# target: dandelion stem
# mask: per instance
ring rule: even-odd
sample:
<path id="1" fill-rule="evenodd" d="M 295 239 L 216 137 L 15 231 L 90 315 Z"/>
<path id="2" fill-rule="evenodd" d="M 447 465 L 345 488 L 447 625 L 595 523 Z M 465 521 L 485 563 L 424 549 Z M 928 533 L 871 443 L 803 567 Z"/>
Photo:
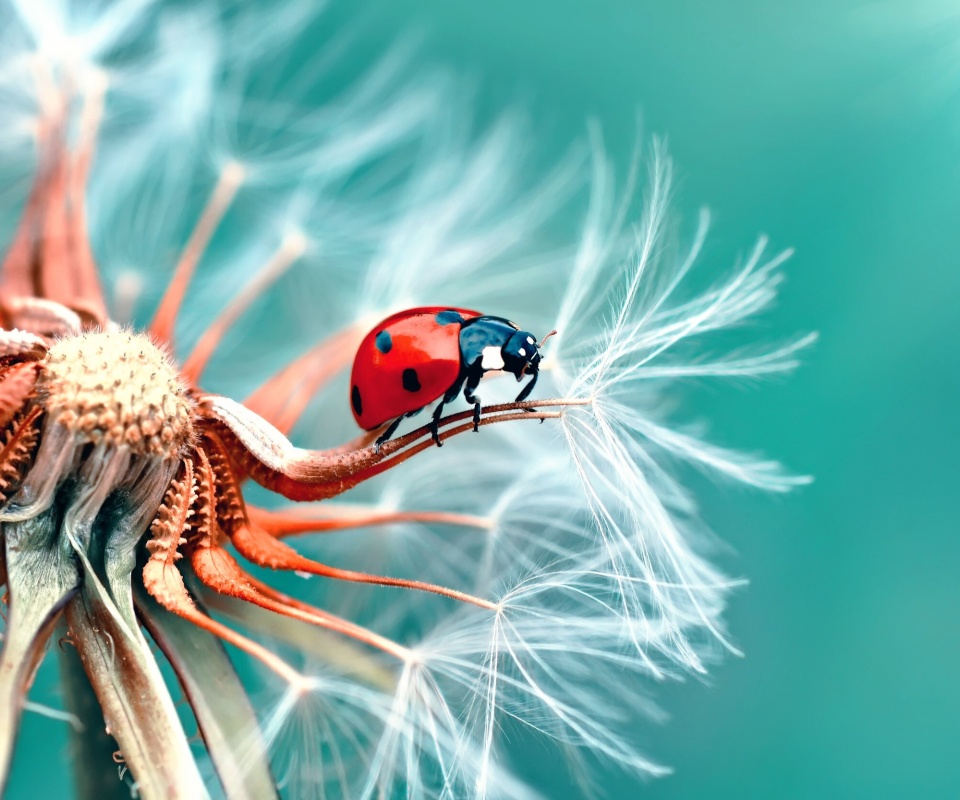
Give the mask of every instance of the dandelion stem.
<path id="1" fill-rule="evenodd" d="M 16 233 L 9 247 L 0 271 L 5 297 L 30 297 L 36 293 L 36 265 L 35 250 L 39 235 L 39 227 L 47 199 L 52 173 L 58 157 L 57 150 L 60 143 L 64 109 L 59 93 L 52 89 L 48 68 L 41 62 L 37 62 L 34 72 L 42 111 L 37 123 L 36 138 L 37 160 L 38 164 L 33 184 Z"/>
<path id="2" fill-rule="evenodd" d="M 305 616 L 299 616 L 284 612 L 285 615 L 326 629 L 338 634 L 343 635 L 386 653 L 404 662 L 410 661 L 412 655 L 409 649 L 390 639 L 362 626 L 286 595 L 255 579 L 250 579 L 251 584 L 263 595 L 287 607 L 288 611 L 292 609 L 304 612 Z"/>
<path id="3" fill-rule="evenodd" d="M 78 800 L 129 800 L 131 790 L 127 784 L 117 779 L 117 772 L 111 756 L 117 749 L 116 741 L 105 730 L 103 712 L 87 677 L 76 649 L 72 644 L 64 644 L 57 649 L 63 689 L 63 697 L 66 708 L 80 721 L 79 729 L 72 728 L 69 735 L 70 747 L 70 761 L 73 771 L 73 784 Z M 59 634 L 64 638 L 67 634 L 66 625 L 60 625 Z"/>
<path id="4" fill-rule="evenodd" d="M 199 583 L 193 588 L 206 607 L 228 617 L 249 630 L 269 639 L 285 642 L 311 661 L 330 664 L 347 673 L 362 677 L 365 683 L 391 691 L 396 685 L 395 673 L 375 658 L 367 649 L 354 646 L 354 642 L 335 632 L 323 629 L 304 621 L 285 616 L 281 617 L 261 607 L 236 598 L 221 594 Z M 287 597 L 275 592 L 280 599 Z"/>
<path id="5" fill-rule="evenodd" d="M 158 591 L 148 576 L 149 562 L 144 571 L 144 584 L 149 592 L 164 608 L 200 628 L 245 652 L 259 661 L 265 666 L 291 685 L 300 685 L 305 678 L 284 661 L 266 648 L 201 612 L 192 602 L 181 602 L 170 595 Z"/>
<path id="6" fill-rule="evenodd" d="M 75 592 L 80 580 L 75 564 L 55 547 L 56 527 L 48 514 L 33 519 L 4 524 L 4 539 L 0 544 L 5 550 L 4 557 L 8 595 L 8 617 L 0 658 L 0 796 L 6 783 L 11 754 L 27 692 L 64 605 Z"/>
<path id="7" fill-rule="evenodd" d="M 299 419 L 309 403 L 326 383 L 348 365 L 365 333 L 366 324 L 355 324 L 341 330 L 312 348 L 269 379 L 244 401 L 244 405 L 286 435 Z"/>
<path id="8" fill-rule="evenodd" d="M 295 535 L 313 533 L 327 533 L 358 528 L 408 523 L 419 523 L 490 529 L 494 524 L 492 519 L 484 516 L 436 511 L 390 511 L 371 506 L 353 506 L 341 507 L 322 504 L 304 509 L 279 510 L 269 510 L 257 508 L 248 503 L 245 508 L 251 521 L 278 538 Z"/>
<path id="9" fill-rule="evenodd" d="M 281 433 L 241 405 L 220 396 L 209 395 L 198 398 L 199 409 L 213 422 L 219 423 L 216 434 L 235 453 L 246 453 L 240 464 L 247 475 L 265 487 L 293 500 L 315 500 L 333 497 L 386 470 L 432 445 L 432 429 L 428 425 L 384 444 L 379 453 L 371 448 L 347 451 L 343 447 L 328 451 L 312 451 L 294 447 Z M 589 405 L 593 400 L 576 398 L 502 404 L 489 407 L 480 422 L 482 426 L 513 420 L 540 420 L 561 418 L 563 411 L 539 411 L 538 406 L 556 407 Z M 473 413 L 469 411 L 444 417 L 439 426 L 449 428 L 440 433 L 441 441 L 473 429 Z M 461 423 L 467 419 L 471 423 L 450 429 L 451 424 Z"/>
<path id="10" fill-rule="evenodd" d="M 295 570 L 343 581 L 395 587 L 427 592 L 491 610 L 496 608 L 496 604 L 478 597 L 431 583 L 376 575 L 332 567 L 304 557 L 292 548 L 255 526 L 245 524 L 232 533 L 231 541 L 241 554 L 253 563 L 275 569 Z"/>
<path id="11" fill-rule="evenodd" d="M 136 587 L 136 601 L 139 617 L 172 666 L 189 701 L 212 762 L 215 766 L 226 796 L 238 800 L 268 800 L 277 796 L 263 739 L 252 704 L 219 638 L 159 606 L 142 587 Z"/>
<path id="12" fill-rule="evenodd" d="M 385 652 L 403 661 L 409 659 L 409 651 L 393 641 L 355 624 L 304 603 L 295 601 L 247 575 L 226 551 L 221 548 L 198 548 L 191 555 L 191 562 L 198 579 L 207 587 L 219 593 L 238 598 L 279 614 L 303 621 L 348 636 Z"/>
<path id="13" fill-rule="evenodd" d="M 68 240 L 72 258 L 68 270 L 66 264 L 43 266 L 51 269 L 50 286 L 45 288 L 45 296 L 87 314 L 97 325 L 104 326 L 108 319 L 103 292 L 89 239 L 86 211 L 85 191 L 96 149 L 97 139 L 103 114 L 108 81 L 105 73 L 98 71 L 87 79 L 89 86 L 84 96 L 78 147 L 68 167 L 66 190 L 64 200 Z"/>
<path id="14" fill-rule="evenodd" d="M 106 78 L 99 73 L 90 79 L 83 103 L 77 151 L 71 156 L 68 145 L 69 127 L 65 119 L 72 99 L 70 91 L 57 88 L 50 81 L 49 70 L 38 64 L 36 74 L 42 110 L 37 129 L 39 168 L 17 232 L 1 269 L 5 293 L 11 297 L 38 297 L 60 303 L 83 314 L 97 326 L 107 323 L 106 305 L 88 237 L 84 192 L 94 153 L 106 89 Z"/>
<path id="15" fill-rule="evenodd" d="M 362 479 L 357 475 L 357 480 L 366 480 L 389 469 L 434 445 L 432 439 L 425 439 L 432 431 L 425 427 L 407 435 L 415 438 L 411 441 L 421 441 L 397 453 L 390 458 L 384 460 L 362 473 Z M 519 413 L 501 413 L 484 416 L 479 423 L 481 427 L 503 422 L 521 420 L 535 420 L 558 419 L 562 416 L 561 412 L 526 411 L 521 404 L 514 404 L 521 409 Z M 469 422 L 441 431 L 439 437 L 441 443 L 457 435 L 474 430 L 473 416 L 471 412 L 462 412 L 461 414 L 453 415 L 441 421 L 441 425 L 448 425 L 452 422 L 469 419 Z M 408 437 L 403 437 L 395 441 L 401 442 Z M 403 442 L 402 447 L 410 444 L 410 442 Z M 385 444 L 381 452 L 387 449 Z"/>
<path id="16" fill-rule="evenodd" d="M 190 237 L 149 329 L 150 333 L 163 343 L 172 343 L 174 326 L 186 292 L 195 270 L 222 218 L 230 206 L 245 177 L 243 167 L 235 162 L 230 162 L 222 170 L 218 181 Z"/>
<path id="17" fill-rule="evenodd" d="M 196 383 L 225 334 L 254 301 L 296 261 L 300 258 L 306 247 L 306 238 L 297 232 L 286 237 L 267 262 L 254 278 L 228 305 L 203 334 L 184 363 L 181 372 L 184 379 L 189 383 Z"/>
<path id="18" fill-rule="evenodd" d="M 67 621 L 78 650 L 82 654 L 84 668 L 124 759 L 136 779 L 139 793 L 146 800 L 176 797 L 205 798 L 209 797 L 157 665 L 138 630 L 133 636 L 106 597 L 101 595 L 95 586 L 89 592 L 86 585 L 66 606 Z"/>

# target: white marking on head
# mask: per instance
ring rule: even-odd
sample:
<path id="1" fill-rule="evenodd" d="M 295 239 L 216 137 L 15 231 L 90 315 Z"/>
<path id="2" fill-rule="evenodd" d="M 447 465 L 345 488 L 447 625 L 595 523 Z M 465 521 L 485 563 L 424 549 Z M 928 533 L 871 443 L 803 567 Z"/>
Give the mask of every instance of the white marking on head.
<path id="1" fill-rule="evenodd" d="M 532 344 L 536 343 L 535 342 L 535 340 L 531 337 L 528 336 L 527 339 L 527 343 Z"/>
<path id="2" fill-rule="evenodd" d="M 497 346 L 491 345 L 482 350 L 481 368 L 485 370 L 502 370 L 505 364 L 500 350 Z"/>
<path id="3" fill-rule="evenodd" d="M 527 353 L 526 354 L 526 350 L 524 348 L 520 348 L 518 351 L 519 355 L 525 357 Z"/>

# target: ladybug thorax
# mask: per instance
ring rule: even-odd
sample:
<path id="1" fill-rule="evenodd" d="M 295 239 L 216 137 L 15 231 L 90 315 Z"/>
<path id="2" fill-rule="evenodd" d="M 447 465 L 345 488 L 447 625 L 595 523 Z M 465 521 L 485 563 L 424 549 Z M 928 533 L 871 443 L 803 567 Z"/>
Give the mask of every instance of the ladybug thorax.
<path id="1" fill-rule="evenodd" d="M 461 356 L 465 370 L 481 369 L 485 372 L 497 370 L 506 371 L 520 378 L 524 374 L 532 374 L 537 371 L 540 359 L 539 349 L 535 338 L 531 333 L 521 330 L 513 323 L 503 318 L 488 316 L 482 316 L 463 323 L 460 335 Z"/>

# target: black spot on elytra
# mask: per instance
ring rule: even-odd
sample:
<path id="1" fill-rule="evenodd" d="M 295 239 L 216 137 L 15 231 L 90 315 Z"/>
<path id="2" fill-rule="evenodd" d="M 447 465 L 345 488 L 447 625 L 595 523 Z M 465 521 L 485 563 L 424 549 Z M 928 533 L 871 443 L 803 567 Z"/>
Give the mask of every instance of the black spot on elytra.
<path id="1" fill-rule="evenodd" d="M 392 348 L 392 339 L 390 333 L 384 329 L 376 335 L 375 342 L 376 348 L 383 354 L 389 353 Z"/>
<path id="2" fill-rule="evenodd" d="M 411 368 L 404 369 L 402 376 L 402 384 L 404 389 L 410 392 L 416 392 L 420 390 L 421 386 L 415 369 Z"/>
<path id="3" fill-rule="evenodd" d="M 362 402 L 358 385 L 353 385 L 351 393 L 351 400 L 353 408 L 357 416 L 362 416 Z"/>
<path id="4" fill-rule="evenodd" d="M 435 321 L 442 326 L 454 323 L 463 323 L 464 320 L 462 316 L 459 312 L 452 310 L 445 310 L 435 314 Z"/>

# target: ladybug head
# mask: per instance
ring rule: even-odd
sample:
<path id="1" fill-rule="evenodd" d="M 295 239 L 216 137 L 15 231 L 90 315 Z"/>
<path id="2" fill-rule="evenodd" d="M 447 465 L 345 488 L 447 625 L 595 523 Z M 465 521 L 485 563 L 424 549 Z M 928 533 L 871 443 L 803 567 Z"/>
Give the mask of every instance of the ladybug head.
<path id="1" fill-rule="evenodd" d="M 503 370 L 515 375 L 519 382 L 525 375 L 534 375 L 538 372 L 541 359 L 540 347 L 532 333 L 524 331 L 516 331 L 502 348 L 502 355 L 504 363 Z"/>

